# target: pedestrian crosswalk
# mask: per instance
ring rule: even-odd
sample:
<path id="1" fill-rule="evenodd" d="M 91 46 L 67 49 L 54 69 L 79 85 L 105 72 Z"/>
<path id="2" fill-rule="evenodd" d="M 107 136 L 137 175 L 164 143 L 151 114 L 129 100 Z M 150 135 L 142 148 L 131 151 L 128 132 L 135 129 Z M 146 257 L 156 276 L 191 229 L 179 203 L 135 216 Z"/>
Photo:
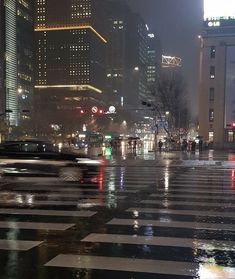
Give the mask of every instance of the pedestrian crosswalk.
<path id="1" fill-rule="evenodd" d="M 106 166 L 100 180 L 95 184 L 86 184 L 60 183 L 56 184 L 44 183 L 16 183 L 3 186 L 0 190 L 0 250 L 4 251 L 2 255 L 11 251 L 18 251 L 23 254 L 27 264 L 27 257 L 34 255 L 35 265 L 45 271 L 43 279 L 59 278 L 59 273 L 63 271 L 63 278 L 74 278 L 76 269 L 76 278 L 136 278 L 150 279 L 154 278 L 163 279 L 228 279 L 235 278 L 235 240 L 234 236 L 235 228 L 235 188 L 231 170 L 207 168 L 176 168 L 149 166 L 141 166 L 140 162 L 136 165 Z M 0 268 L 4 263 L 5 258 L 0 256 Z M 39 261 L 35 255 L 45 255 Z M 33 278 L 31 273 L 23 279 Z"/>
<path id="2" fill-rule="evenodd" d="M 10 240 L 0 239 L 0 250 L 4 250 L 23 251 L 27 251 L 40 245 L 44 242 L 40 241 L 30 241 L 14 240 Z"/>

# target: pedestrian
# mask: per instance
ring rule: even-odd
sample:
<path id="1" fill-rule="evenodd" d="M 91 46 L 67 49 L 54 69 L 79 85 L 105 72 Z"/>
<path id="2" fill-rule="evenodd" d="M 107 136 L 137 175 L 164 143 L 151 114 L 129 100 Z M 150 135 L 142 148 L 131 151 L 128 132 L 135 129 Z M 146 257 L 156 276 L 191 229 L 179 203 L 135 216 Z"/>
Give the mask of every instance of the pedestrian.
<path id="1" fill-rule="evenodd" d="M 191 146 L 191 151 L 194 152 L 195 152 L 196 146 L 196 142 L 197 141 L 193 140 Z"/>
<path id="2" fill-rule="evenodd" d="M 161 138 L 158 143 L 159 151 L 161 152 L 162 151 L 163 141 L 162 143 Z"/>
<path id="3" fill-rule="evenodd" d="M 201 138 L 199 141 L 199 151 L 202 151 L 203 147 L 203 142 Z"/>
<path id="4" fill-rule="evenodd" d="M 182 149 L 183 151 L 187 151 L 188 144 L 186 139 L 183 139 L 182 145 Z"/>

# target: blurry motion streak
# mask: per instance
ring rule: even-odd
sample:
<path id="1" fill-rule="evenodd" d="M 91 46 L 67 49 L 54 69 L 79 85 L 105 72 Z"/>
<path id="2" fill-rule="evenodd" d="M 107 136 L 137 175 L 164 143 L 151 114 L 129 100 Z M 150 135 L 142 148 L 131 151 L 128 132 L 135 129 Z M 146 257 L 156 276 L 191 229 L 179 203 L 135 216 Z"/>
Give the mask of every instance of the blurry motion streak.
<path id="1" fill-rule="evenodd" d="M 235 187 L 235 171 L 233 168 L 231 175 L 231 189 L 234 189 Z"/>
<path id="2" fill-rule="evenodd" d="M 100 169 L 98 181 L 99 185 L 99 192 L 103 192 L 103 188 L 104 178 L 104 166 L 101 166 Z"/>

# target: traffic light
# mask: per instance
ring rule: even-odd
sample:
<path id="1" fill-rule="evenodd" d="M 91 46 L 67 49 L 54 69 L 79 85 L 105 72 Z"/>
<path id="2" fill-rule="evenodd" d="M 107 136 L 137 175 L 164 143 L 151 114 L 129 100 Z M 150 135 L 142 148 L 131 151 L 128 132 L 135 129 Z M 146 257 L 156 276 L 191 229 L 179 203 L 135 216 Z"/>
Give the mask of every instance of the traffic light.
<path id="1" fill-rule="evenodd" d="M 235 122 L 232 123 L 232 128 L 235 128 Z"/>
<path id="2" fill-rule="evenodd" d="M 84 114 L 86 112 L 84 110 L 80 110 L 80 114 Z"/>

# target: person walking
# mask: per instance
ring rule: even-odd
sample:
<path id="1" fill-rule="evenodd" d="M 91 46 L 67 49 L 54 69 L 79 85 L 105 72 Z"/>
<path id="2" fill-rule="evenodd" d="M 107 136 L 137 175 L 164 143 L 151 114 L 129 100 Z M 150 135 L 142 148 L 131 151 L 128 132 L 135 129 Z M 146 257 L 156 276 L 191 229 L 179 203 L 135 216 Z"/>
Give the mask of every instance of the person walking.
<path id="1" fill-rule="evenodd" d="M 193 140 L 191 146 L 191 151 L 194 152 L 195 152 L 196 148 L 196 142 L 197 141 Z"/>
<path id="2" fill-rule="evenodd" d="M 199 151 L 202 151 L 203 147 L 203 142 L 201 138 L 199 141 Z"/>
<path id="3" fill-rule="evenodd" d="M 163 151 L 162 150 L 163 142 L 162 143 L 161 138 L 159 142 L 158 141 L 159 152 Z"/>

